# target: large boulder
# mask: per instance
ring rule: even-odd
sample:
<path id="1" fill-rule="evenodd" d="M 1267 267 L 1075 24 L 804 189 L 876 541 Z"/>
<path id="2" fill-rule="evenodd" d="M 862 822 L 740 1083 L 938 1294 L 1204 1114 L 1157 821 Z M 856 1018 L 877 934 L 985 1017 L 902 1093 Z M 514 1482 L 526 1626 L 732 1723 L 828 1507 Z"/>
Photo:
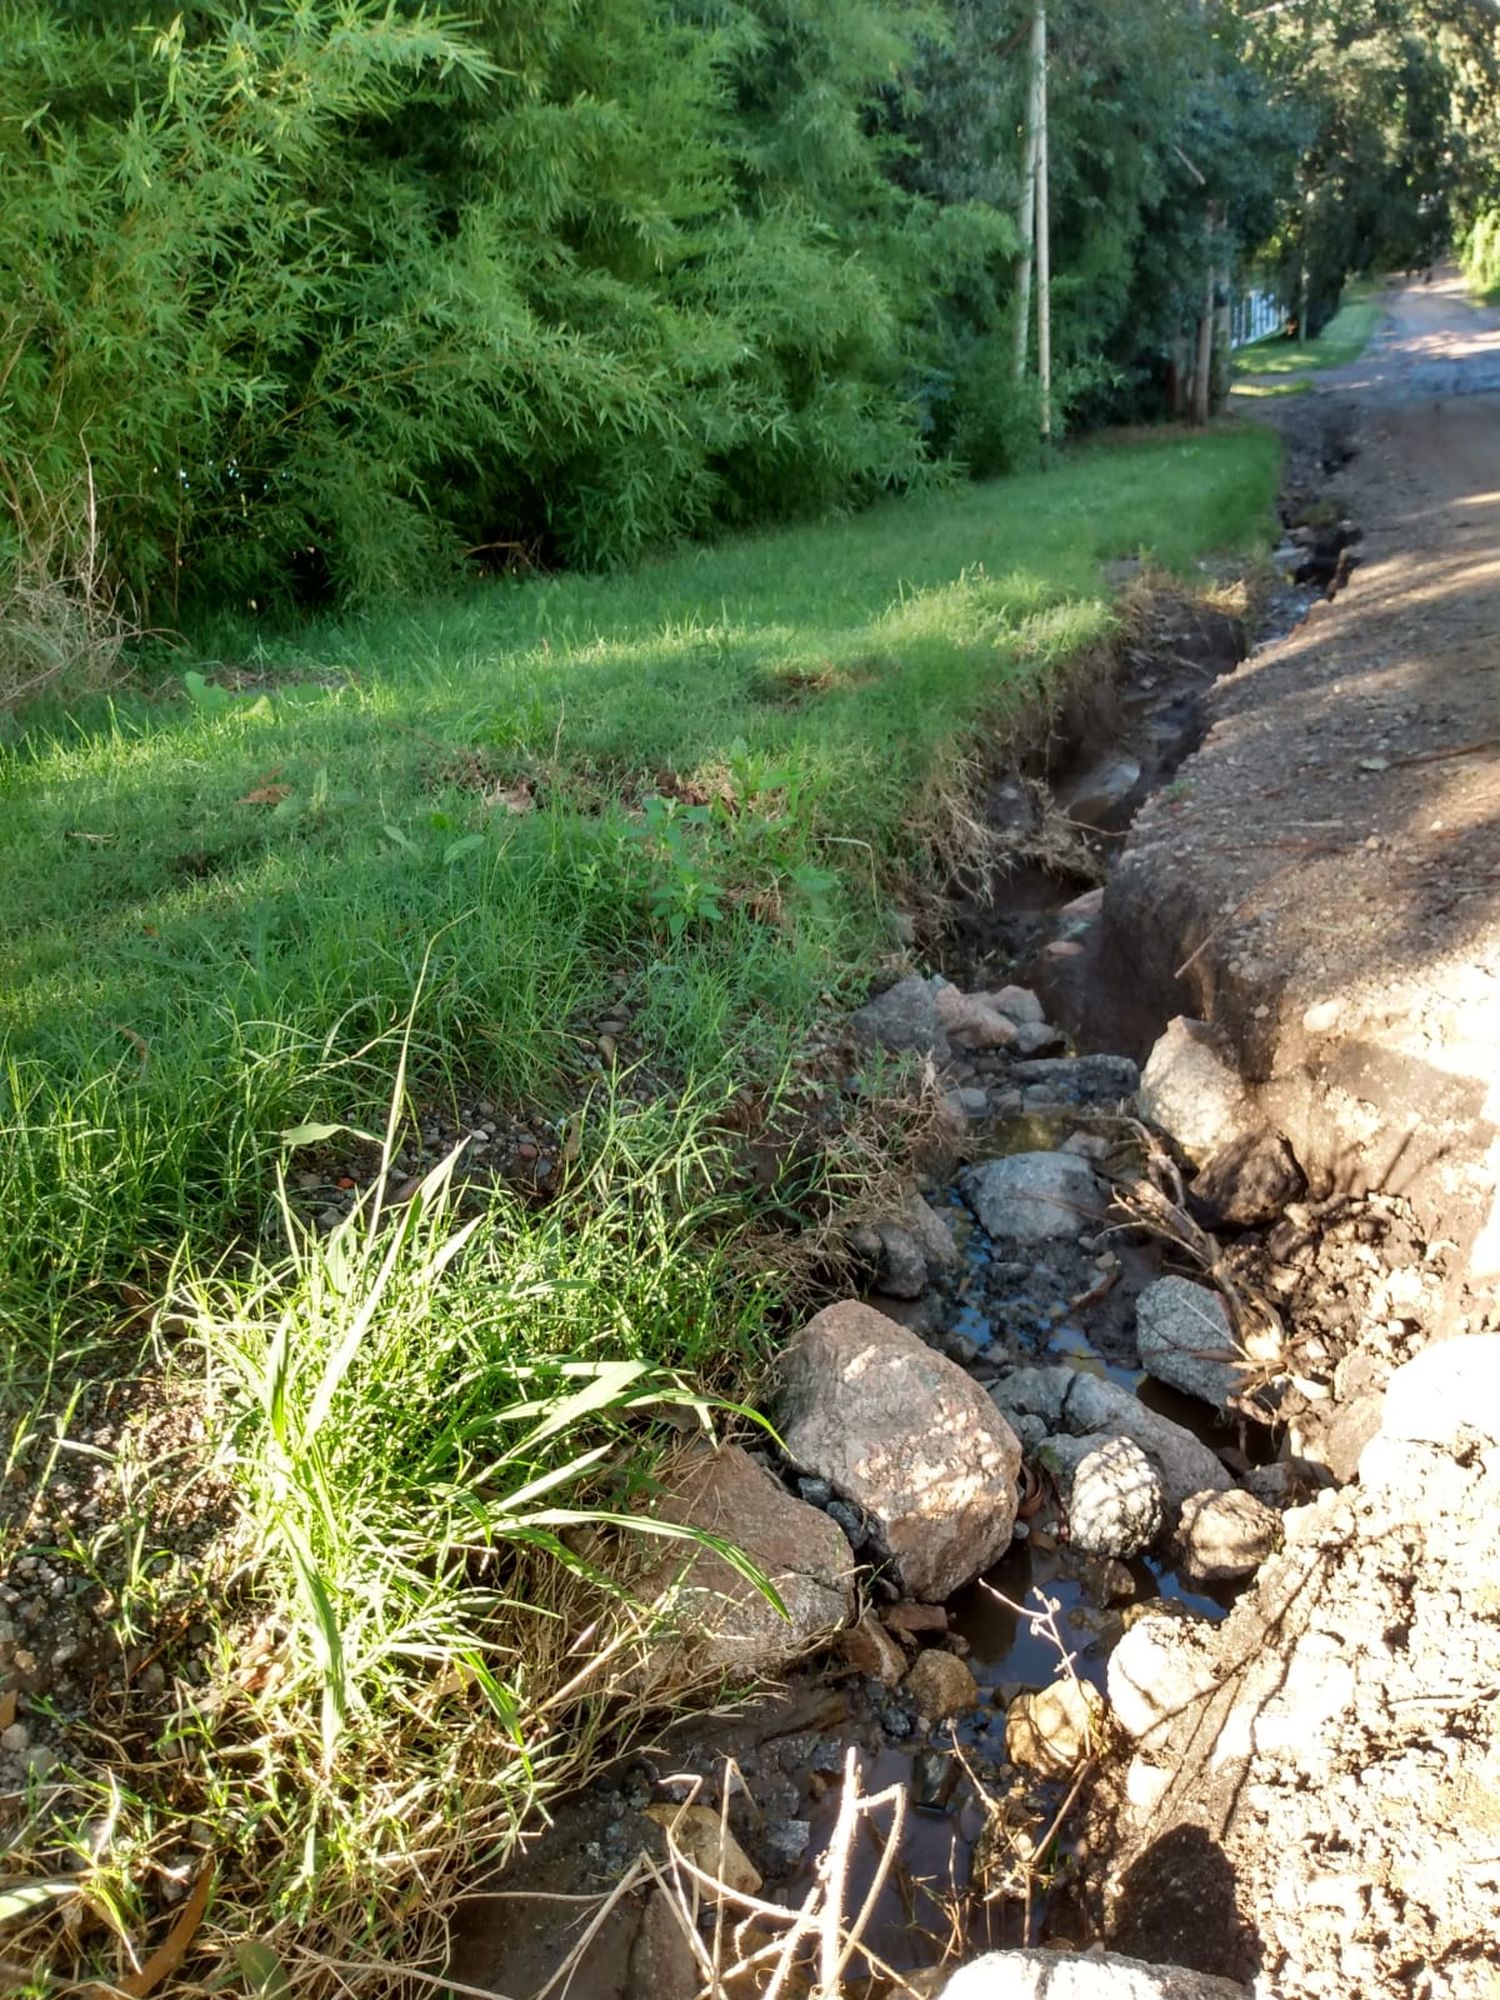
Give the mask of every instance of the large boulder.
<path id="1" fill-rule="evenodd" d="M 647 1677 L 653 1687 L 730 1673 L 745 1676 L 771 1675 L 845 1626 L 855 1611 L 854 1560 L 846 1536 L 827 1515 L 791 1495 L 739 1446 L 693 1449 L 668 1471 L 666 1490 L 654 1508 L 658 1520 L 715 1535 L 743 1552 L 774 1586 L 785 1608 L 786 1617 L 718 1552 L 706 1545 L 677 1544 L 634 1590 L 647 1603 L 665 1594 L 669 1634 L 649 1655 Z"/>
<path id="2" fill-rule="evenodd" d="M 1141 1363 L 1149 1374 L 1171 1387 L 1221 1409 L 1238 1393 L 1245 1374 L 1224 1302 L 1216 1292 L 1182 1277 L 1168 1276 L 1146 1287 L 1137 1301 L 1136 1340 Z"/>
<path id="3" fill-rule="evenodd" d="M 1179 1967 L 1155 1965 L 1111 1952 L 1066 1953 L 1047 1950 L 1015 1949 L 990 1953 L 957 1971 L 940 1990 L 940 2000 L 1250 2000 L 1246 1988 L 1228 1980 Z"/>
<path id="4" fill-rule="evenodd" d="M 1066 1152 L 1036 1152 L 1014 1154 L 987 1161 L 966 1171 L 960 1185 L 981 1224 L 995 1241 L 1023 1245 L 1074 1236 L 1096 1225 L 1108 1204 L 1108 1194 L 1086 1160 Z"/>
<path id="5" fill-rule="evenodd" d="M 846 1300 L 819 1313 L 797 1335 L 782 1358 L 778 1420 L 788 1456 L 800 1470 L 826 1480 L 842 1498 L 859 1508 L 890 1557 L 909 1596 L 939 1603 L 991 1565 L 1008 1548 L 1014 1527 L 1021 1446 L 992 1401 L 964 1370 L 870 1307 Z"/>
<path id="6" fill-rule="evenodd" d="M 1141 1076 L 1138 1099 L 1143 1116 L 1170 1136 L 1191 1162 L 1204 1164 L 1225 1146 L 1255 1130 L 1259 1122 L 1249 1095 L 1228 1057 L 1225 1038 L 1206 1023 L 1178 1015 L 1154 1045 Z"/>

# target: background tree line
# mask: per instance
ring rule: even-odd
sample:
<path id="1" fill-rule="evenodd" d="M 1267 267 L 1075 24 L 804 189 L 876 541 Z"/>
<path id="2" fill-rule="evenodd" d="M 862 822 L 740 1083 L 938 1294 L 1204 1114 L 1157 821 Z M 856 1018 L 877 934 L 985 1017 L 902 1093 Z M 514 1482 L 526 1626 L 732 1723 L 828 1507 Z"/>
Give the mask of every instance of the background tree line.
<path id="1" fill-rule="evenodd" d="M 851 505 L 934 478 L 1005 471 L 1035 452 L 1036 394 L 1009 369 L 1029 0 L 467 0 L 460 19 L 421 0 L 15 0 L 0 6 L 0 487 L 6 503 L 0 563 L 86 522 L 145 618 L 169 622 L 191 598 L 263 604 L 424 586 L 465 563 L 616 563 L 685 536 Z M 1296 0 L 1281 8 L 1201 0 L 1051 0 L 1050 27 L 1057 421 L 1079 425 L 1160 412 L 1175 350 L 1217 281 L 1263 251 L 1318 318 L 1330 311 L 1345 272 L 1382 257 L 1400 262 L 1481 210 L 1494 159 L 1495 17 L 1479 0 Z"/>

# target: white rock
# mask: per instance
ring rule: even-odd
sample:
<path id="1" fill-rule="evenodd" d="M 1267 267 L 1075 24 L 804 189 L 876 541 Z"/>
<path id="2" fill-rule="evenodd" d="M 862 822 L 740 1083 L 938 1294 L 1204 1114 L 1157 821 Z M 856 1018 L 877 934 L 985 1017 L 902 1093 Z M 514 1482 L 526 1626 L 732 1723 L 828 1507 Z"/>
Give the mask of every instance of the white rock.
<path id="1" fill-rule="evenodd" d="M 1181 1277 L 1170 1276 L 1157 1280 L 1142 1292 L 1137 1302 L 1137 1346 L 1143 1368 L 1157 1380 L 1221 1409 L 1238 1390 L 1244 1377 L 1226 1307 L 1217 1293 Z"/>
<path id="2" fill-rule="evenodd" d="M 1216 1677 L 1193 1625 L 1181 1618 L 1148 1615 L 1128 1628 L 1109 1658 L 1106 1683 L 1111 1712 L 1125 1734 L 1148 1743 L 1165 1735 L 1175 1717 L 1214 1686 Z"/>
<path id="3" fill-rule="evenodd" d="M 1146 1407 L 1125 1386 L 1084 1373 L 1076 1373 L 1063 1405 L 1063 1426 L 1075 1434 L 1122 1435 L 1133 1439 L 1157 1468 L 1168 1512 L 1174 1515 L 1190 1495 L 1203 1489 L 1226 1490 L 1234 1483 L 1228 1471 L 1209 1448 L 1182 1426 Z"/>
<path id="4" fill-rule="evenodd" d="M 1128 1558 L 1148 1549 L 1162 1531 L 1165 1515 L 1162 1485 L 1157 1471 L 1138 1444 L 1126 1436 L 1114 1436 L 1097 1443 L 1085 1438 L 1059 1441 L 1089 1447 L 1076 1464 L 1067 1501 L 1069 1540 L 1079 1550 L 1098 1557 Z"/>
<path id="5" fill-rule="evenodd" d="M 1019 1153 L 986 1162 L 965 1172 L 961 1185 L 981 1224 L 995 1241 L 1024 1244 L 1075 1236 L 1097 1222 L 1109 1202 L 1104 1188 L 1086 1161 L 1068 1152 Z"/>
<path id="6" fill-rule="evenodd" d="M 1180 1016 L 1173 1019 L 1152 1050 L 1141 1077 L 1138 1100 L 1144 1117 L 1169 1135 L 1194 1163 L 1204 1163 L 1225 1144 L 1246 1134 L 1260 1123 L 1244 1085 L 1225 1055 L 1222 1037 L 1204 1023 Z"/>
<path id="7" fill-rule="evenodd" d="M 1043 1950 L 1015 1949 L 990 1953 L 959 1970 L 940 1990 L 940 2000 L 1249 2000 L 1247 1989 L 1228 1980 L 1177 1967 L 1152 1965 L 1117 1953 L 1095 1952 L 1076 1954 Z"/>
<path id="8" fill-rule="evenodd" d="M 1490 1443 L 1500 1442 L 1500 1334 L 1474 1334 L 1435 1343 L 1393 1372 L 1386 1387 L 1379 1432 L 1382 1438 L 1450 1446 L 1466 1436 Z"/>
<path id="9" fill-rule="evenodd" d="M 987 1394 L 963 1369 L 870 1307 L 846 1300 L 817 1314 L 791 1342 L 781 1361 L 780 1429 L 789 1456 L 798 1469 L 821 1477 L 863 1512 L 892 1558 L 904 1589 L 913 1597 L 939 1603 L 991 1565 L 1009 1545 L 1014 1525 L 1021 1445 Z"/>

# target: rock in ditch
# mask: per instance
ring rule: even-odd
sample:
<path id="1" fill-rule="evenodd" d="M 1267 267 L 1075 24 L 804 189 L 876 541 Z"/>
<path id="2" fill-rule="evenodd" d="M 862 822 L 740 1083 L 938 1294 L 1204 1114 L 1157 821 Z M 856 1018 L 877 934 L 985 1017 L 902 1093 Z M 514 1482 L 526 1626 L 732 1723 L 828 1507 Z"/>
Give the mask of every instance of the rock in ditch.
<path id="1" fill-rule="evenodd" d="M 898 1299 L 915 1299 L 923 1293 L 928 1283 L 928 1268 L 920 1247 L 910 1232 L 898 1224 L 882 1222 L 874 1225 L 873 1233 L 880 1244 L 877 1281 L 879 1289 Z"/>
<path id="2" fill-rule="evenodd" d="M 769 1675 L 845 1626 L 854 1611 L 853 1559 L 844 1533 L 823 1513 L 791 1495 L 737 1445 L 690 1452 L 668 1475 L 667 1490 L 654 1510 L 659 1520 L 716 1534 L 743 1551 L 774 1585 L 788 1613 L 786 1618 L 721 1556 L 708 1547 L 676 1546 L 634 1590 L 644 1602 L 671 1590 L 671 1634 L 647 1657 L 646 1678 L 654 1689 L 721 1673 Z"/>
<path id="3" fill-rule="evenodd" d="M 1149 1747 L 1165 1739 L 1175 1718 L 1216 1685 L 1217 1676 L 1200 1625 L 1176 1617 L 1146 1616 L 1130 1626 L 1111 1653 L 1107 1669 L 1107 1691 L 1112 1715 L 1127 1735 Z"/>
<path id="4" fill-rule="evenodd" d="M 1019 1153 L 988 1161 L 966 1171 L 961 1180 L 961 1188 L 983 1227 L 997 1243 L 1028 1244 L 1069 1237 L 1096 1225 L 1108 1204 L 1107 1192 L 1086 1161 L 1073 1154 L 1058 1152 Z"/>
<path id="5" fill-rule="evenodd" d="M 1173 1966 L 1153 1965 L 1112 1952 L 1066 1953 L 1047 1950 L 1016 1949 L 990 1953 L 959 1970 L 940 1990 L 940 2000 L 1249 2000 L 1247 1989 L 1229 1980 Z"/>
<path id="6" fill-rule="evenodd" d="M 850 1017 L 850 1028 L 858 1041 L 893 1053 L 922 1053 L 944 1062 L 952 1051 L 939 1016 L 936 997 L 930 981 L 912 974 L 873 998 Z"/>
<path id="7" fill-rule="evenodd" d="M 986 992 L 981 996 L 986 1003 L 1018 1025 L 1033 1025 L 1042 1023 L 1045 1017 L 1041 1001 L 1032 990 L 1018 985 L 1008 985 L 1002 988 Z"/>
<path id="8" fill-rule="evenodd" d="M 817 1314 L 791 1342 L 782 1359 L 779 1421 L 786 1450 L 798 1469 L 825 1479 L 866 1516 L 910 1596 L 939 1603 L 987 1568 L 1010 1545 L 1015 1519 L 1021 1446 L 992 1401 L 964 1370 L 871 1308 L 846 1300 Z"/>
<path id="9" fill-rule="evenodd" d="M 1066 1675 L 1045 1687 L 1020 1694 L 1008 1706 L 1004 1741 L 1007 1757 L 1019 1767 L 1049 1777 L 1071 1772 L 1094 1749 L 1104 1722 L 1104 1702 L 1094 1687 Z"/>
<path id="10" fill-rule="evenodd" d="M 1151 1547 L 1163 1529 L 1165 1514 L 1162 1484 L 1156 1469 L 1138 1444 L 1123 1435 L 1103 1439 L 1065 1437 L 1048 1440 L 1037 1456 L 1064 1475 L 1069 1541 L 1083 1553 L 1104 1558 L 1130 1558 Z"/>
<path id="11" fill-rule="evenodd" d="M 1184 1155 L 1195 1163 L 1206 1162 L 1225 1146 L 1255 1130 L 1260 1123 L 1251 1100 L 1228 1055 L 1226 1038 L 1206 1023 L 1178 1015 L 1153 1047 L 1140 1080 L 1139 1103 L 1143 1116 L 1173 1139 Z"/>
<path id="12" fill-rule="evenodd" d="M 1185 1499 L 1202 1490 L 1226 1491 L 1234 1482 L 1217 1457 L 1188 1430 L 1144 1406 L 1129 1390 L 1111 1381 L 1061 1366 L 1016 1369 L 992 1386 L 990 1392 L 1002 1412 L 1043 1417 L 1053 1434 L 1100 1438 L 1123 1435 L 1134 1440 L 1157 1470 L 1169 1518 L 1174 1520 Z"/>
<path id="13" fill-rule="evenodd" d="M 1222 1410 L 1238 1391 L 1245 1376 L 1226 1309 L 1218 1293 L 1180 1277 L 1164 1277 L 1145 1289 L 1137 1301 L 1136 1339 L 1141 1364 L 1154 1379 Z"/>
<path id="14" fill-rule="evenodd" d="M 974 1709 L 979 1699 L 977 1686 L 970 1668 L 954 1654 L 937 1648 L 928 1648 L 919 1653 L 903 1684 L 903 1690 L 921 1718 L 928 1722 L 942 1721 Z"/>
<path id="15" fill-rule="evenodd" d="M 1237 1581 L 1254 1574 L 1278 1547 L 1282 1533 L 1281 1517 L 1251 1493 L 1237 1489 L 1226 1492 L 1208 1492 L 1190 1496 L 1181 1509 L 1174 1545 L 1181 1567 L 1194 1581 Z"/>
<path id="16" fill-rule="evenodd" d="M 935 1004 L 941 1026 L 954 1046 L 967 1050 L 986 1051 L 1010 1047 L 1017 1042 L 1018 1028 L 1015 1022 L 991 1006 L 984 995 L 963 993 L 956 986 L 943 982 L 936 985 Z"/>

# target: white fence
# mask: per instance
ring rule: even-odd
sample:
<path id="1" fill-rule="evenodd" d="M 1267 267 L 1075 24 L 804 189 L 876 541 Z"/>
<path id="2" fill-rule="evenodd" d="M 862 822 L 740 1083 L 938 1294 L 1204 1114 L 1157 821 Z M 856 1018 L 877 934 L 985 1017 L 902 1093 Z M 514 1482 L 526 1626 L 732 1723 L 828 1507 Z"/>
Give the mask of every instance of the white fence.
<path id="1" fill-rule="evenodd" d="M 1275 294 L 1266 290 L 1253 289 L 1234 296 L 1230 308 L 1230 344 L 1232 348 L 1239 348 L 1281 328 L 1285 322 L 1285 309 Z"/>

